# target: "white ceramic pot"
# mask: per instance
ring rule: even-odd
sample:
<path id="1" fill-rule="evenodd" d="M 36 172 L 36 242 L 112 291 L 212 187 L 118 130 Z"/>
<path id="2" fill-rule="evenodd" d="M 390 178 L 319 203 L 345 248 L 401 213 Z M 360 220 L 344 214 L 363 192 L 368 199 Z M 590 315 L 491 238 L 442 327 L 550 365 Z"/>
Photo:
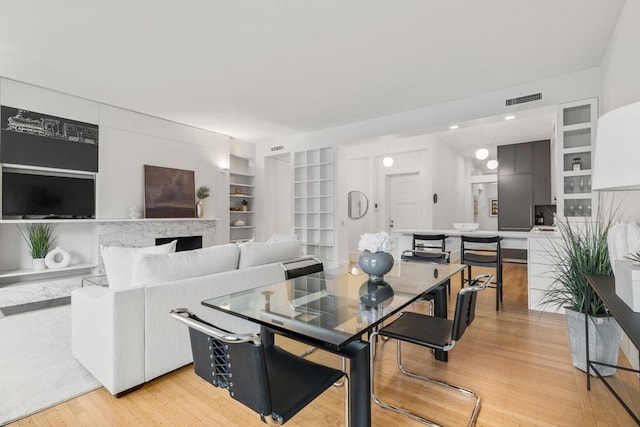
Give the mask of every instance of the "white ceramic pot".
<path id="1" fill-rule="evenodd" d="M 66 267 L 70 264 L 71 258 L 69 252 L 59 247 L 57 247 L 49 252 L 44 259 L 44 262 L 47 267 L 51 269 L 62 268 Z"/>
<path id="2" fill-rule="evenodd" d="M 42 270 L 46 269 L 45 259 L 43 258 L 34 258 L 32 259 L 33 265 L 32 263 L 33 269 L 34 270 Z"/>

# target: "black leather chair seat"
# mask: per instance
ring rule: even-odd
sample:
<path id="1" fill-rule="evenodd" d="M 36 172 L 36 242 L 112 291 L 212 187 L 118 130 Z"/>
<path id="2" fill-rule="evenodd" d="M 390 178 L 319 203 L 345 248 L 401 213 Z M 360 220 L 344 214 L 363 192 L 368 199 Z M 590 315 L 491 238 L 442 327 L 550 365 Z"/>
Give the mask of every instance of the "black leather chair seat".
<path id="1" fill-rule="evenodd" d="M 269 385 L 273 414 L 280 416 L 285 421 L 290 419 L 322 393 L 343 377 L 343 373 L 329 367 L 317 364 L 289 353 L 276 346 L 265 348 L 265 359 L 269 376 Z M 313 387 L 308 386 L 313 383 Z"/>
<path id="2" fill-rule="evenodd" d="M 472 263 L 479 264 L 493 264 L 497 263 L 497 257 L 495 253 L 488 255 L 478 254 L 480 253 L 467 252 L 464 256 L 464 260 L 467 265 Z"/>
<path id="3" fill-rule="evenodd" d="M 399 318 L 389 325 L 379 331 L 379 335 L 408 342 L 415 344 L 434 348 L 443 347 L 448 343 L 452 336 L 453 322 L 445 318 L 433 317 L 429 317 L 429 322 L 424 321 L 425 316 L 421 314 L 410 312 L 404 312 Z"/>

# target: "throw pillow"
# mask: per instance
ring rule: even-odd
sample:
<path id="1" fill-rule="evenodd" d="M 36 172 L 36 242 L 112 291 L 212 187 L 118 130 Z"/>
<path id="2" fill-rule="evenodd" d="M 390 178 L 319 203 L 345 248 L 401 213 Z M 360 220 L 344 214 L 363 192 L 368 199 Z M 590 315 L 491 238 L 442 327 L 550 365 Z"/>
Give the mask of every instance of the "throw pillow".
<path id="1" fill-rule="evenodd" d="M 127 288 L 131 286 L 135 256 L 139 253 L 155 253 L 157 254 L 175 252 L 177 239 L 169 243 L 161 245 L 141 248 L 135 247 L 108 246 L 104 245 L 100 248 L 109 286 L 113 289 L 120 289 Z"/>
<path id="2" fill-rule="evenodd" d="M 240 259 L 238 268 L 245 268 L 253 266 L 267 264 L 296 258 L 302 255 L 302 245 L 300 240 L 289 240 L 287 241 L 255 243 L 248 243 L 240 247 Z"/>
<path id="3" fill-rule="evenodd" d="M 152 286 L 171 281 L 233 270 L 237 268 L 240 250 L 236 244 L 226 244 L 188 251 L 164 254 L 150 254 L 140 253 L 136 255 L 136 261 L 134 267 L 132 282 L 133 286 Z"/>

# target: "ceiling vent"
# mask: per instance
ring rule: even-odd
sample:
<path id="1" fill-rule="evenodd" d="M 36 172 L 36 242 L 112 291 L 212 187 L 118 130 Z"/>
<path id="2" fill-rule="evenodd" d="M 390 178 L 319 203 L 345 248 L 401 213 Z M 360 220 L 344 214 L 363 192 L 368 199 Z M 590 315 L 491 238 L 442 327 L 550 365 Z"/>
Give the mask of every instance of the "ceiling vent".
<path id="1" fill-rule="evenodd" d="M 278 145 L 280 146 L 274 146 L 270 148 L 270 150 L 271 152 L 280 151 L 284 149 L 284 146 L 282 145 Z"/>
<path id="2" fill-rule="evenodd" d="M 524 96 L 508 99 L 504 102 L 507 107 L 519 104 L 536 101 L 541 100 L 542 100 L 542 92 L 537 93 Z"/>

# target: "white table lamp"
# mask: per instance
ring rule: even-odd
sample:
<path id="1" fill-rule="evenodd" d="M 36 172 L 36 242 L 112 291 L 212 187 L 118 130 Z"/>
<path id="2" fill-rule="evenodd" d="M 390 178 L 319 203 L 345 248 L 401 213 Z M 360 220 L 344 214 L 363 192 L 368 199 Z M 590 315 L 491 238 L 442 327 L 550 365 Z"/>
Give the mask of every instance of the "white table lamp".
<path id="1" fill-rule="evenodd" d="M 624 190 L 640 190 L 640 102 L 635 102 L 606 113 L 599 118 L 596 141 L 593 174 L 592 189 L 601 191 Z"/>

